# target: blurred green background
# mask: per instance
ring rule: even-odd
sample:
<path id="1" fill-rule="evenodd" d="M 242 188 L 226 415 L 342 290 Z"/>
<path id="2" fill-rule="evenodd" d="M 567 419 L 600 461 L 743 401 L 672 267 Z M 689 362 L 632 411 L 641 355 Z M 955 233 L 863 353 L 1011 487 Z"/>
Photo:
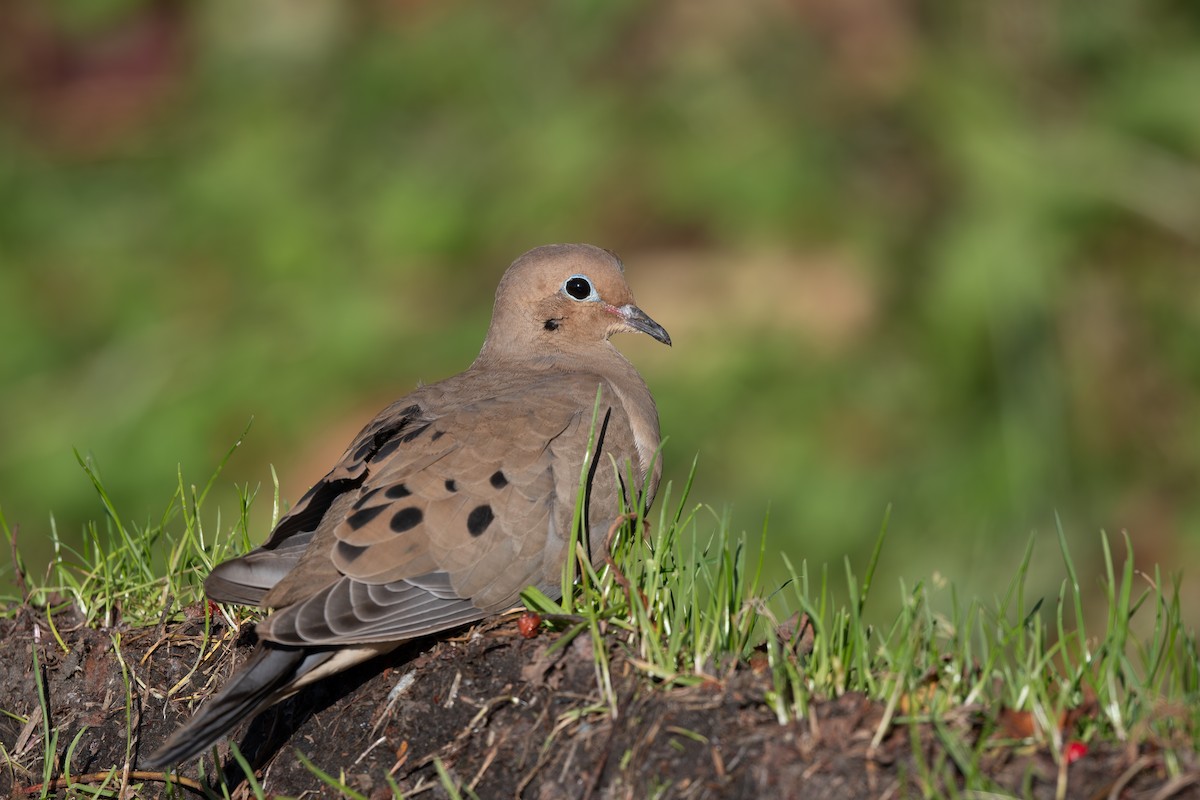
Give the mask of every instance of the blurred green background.
<path id="1" fill-rule="evenodd" d="M 31 0 L 0 6 L 0 504 L 32 568 L 46 562 L 51 513 L 66 538 L 103 513 L 71 447 L 95 457 L 119 510 L 135 521 L 160 517 L 181 464 L 188 481 L 202 483 L 253 416 L 254 427 L 217 487 L 228 519 L 236 513 L 234 483 L 269 486 L 272 463 L 293 502 L 380 407 L 413 386 L 465 368 L 481 343 L 497 278 L 512 257 L 545 241 L 588 241 L 620 251 L 640 304 L 673 334 L 674 349 L 626 336 L 619 342 L 650 382 L 668 435 L 666 478 L 680 481 L 699 452 L 695 498 L 731 512 L 735 527 L 757 532 L 769 508 L 773 576 L 783 576 L 776 553 L 839 566 L 844 554 L 863 564 L 888 504 L 895 505 L 878 585 L 891 603 L 897 576 L 953 579 L 962 595 L 991 594 L 1009 581 L 1029 535 L 1039 534 L 1034 592 L 1055 594 L 1064 575 L 1052 532 L 1060 514 L 1087 590 L 1098 588 L 1101 530 L 1130 532 L 1141 569 L 1183 570 L 1193 602 L 1200 545 L 1200 5 L 1188 0 L 968 3 L 879 0 L 599 0 L 540 3 L 110 0 L 52 5 Z"/>

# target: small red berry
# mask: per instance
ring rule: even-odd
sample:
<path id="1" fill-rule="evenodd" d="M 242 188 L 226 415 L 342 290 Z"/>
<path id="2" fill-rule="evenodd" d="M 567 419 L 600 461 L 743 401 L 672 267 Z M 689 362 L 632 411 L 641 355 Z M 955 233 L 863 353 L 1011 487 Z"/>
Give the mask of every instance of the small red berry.
<path id="1" fill-rule="evenodd" d="M 1086 755 L 1088 751 L 1088 747 L 1085 743 L 1078 741 L 1072 741 L 1067 744 L 1065 755 L 1068 764 L 1073 763 Z"/>
<path id="2" fill-rule="evenodd" d="M 535 638 L 538 634 L 542 619 L 540 615 L 532 612 L 526 612 L 518 618 L 517 623 L 518 629 L 522 637 L 528 639 Z"/>

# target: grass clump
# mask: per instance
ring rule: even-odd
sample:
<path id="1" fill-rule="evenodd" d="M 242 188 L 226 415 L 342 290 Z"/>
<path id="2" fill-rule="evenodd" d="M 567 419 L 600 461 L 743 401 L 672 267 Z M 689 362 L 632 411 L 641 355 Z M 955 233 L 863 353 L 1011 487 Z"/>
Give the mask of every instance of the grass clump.
<path id="1" fill-rule="evenodd" d="M 1124 559 L 1118 564 L 1106 533 L 1099 536 L 1105 564 L 1103 630 L 1090 630 L 1079 578 L 1060 523 L 1056 536 L 1065 576 L 1050 608 L 1041 598 L 1031 604 L 1025 590 L 1036 542 L 1031 536 L 1008 589 L 1001 598 L 961 600 L 951 585 L 949 612 L 937 611 L 929 584 L 900 585 L 901 611 L 884 624 L 868 622 L 867 607 L 887 533 L 887 514 L 861 578 L 847 557 L 843 565 L 847 602 L 838 602 L 827 566 L 814 576 L 806 560 L 794 567 L 784 554 L 792 579 L 768 595 L 760 582 L 766 550 L 766 524 L 757 551 L 729 529 L 728 518 L 688 501 L 695 465 L 676 502 L 668 483 L 652 526 L 641 503 L 613 538 L 612 560 L 597 572 L 579 548 L 564 574 L 564 601 L 555 603 L 533 589 L 525 595 L 529 606 L 568 623 L 562 644 L 586 630 L 592 635 L 597 677 L 612 713 L 619 711 L 610 676 L 608 641 L 620 642 L 629 660 L 647 675 L 668 685 L 709 681 L 765 655 L 774 688 L 765 697 L 780 722 L 806 718 L 814 701 L 856 692 L 885 705 L 871 741 L 872 750 L 897 728 L 930 725 L 942 746 L 939 764 L 926 765 L 921 786 L 948 785 L 934 777 L 956 770 L 967 789 L 994 790 L 981 766 L 988 748 L 1031 744 L 1047 748 L 1059 770 L 1058 797 L 1066 796 L 1066 767 L 1091 741 L 1145 742 L 1195 751 L 1200 743 L 1200 654 L 1195 633 L 1184 626 L 1178 574 L 1167 581 L 1156 566 L 1152 575 L 1136 572 L 1129 535 L 1124 535 Z M 711 531 L 700 530 L 703 518 L 713 522 Z M 966 727 L 982 733 L 973 737 L 961 735 Z"/>
<path id="2" fill-rule="evenodd" d="M 72 608 L 87 626 L 111 627 L 119 620 L 134 627 L 158 623 L 177 605 L 187 605 L 202 600 L 202 580 L 216 564 L 250 549 L 249 511 L 258 491 L 238 486 L 239 508 L 232 525 L 227 524 L 218 508 L 211 523 L 206 524 L 203 511 L 208 494 L 245 436 L 245 432 L 228 451 L 202 488 L 186 482 L 181 468 L 176 473 L 176 488 L 158 519 L 135 525 L 124 521 L 111 499 L 96 465 L 76 452 L 78 462 L 95 489 L 105 513 L 104 521 L 88 523 L 79 549 L 65 543 L 51 519 L 52 560 L 41 577 L 29 574 L 19 555 L 18 533 L 9 527 L 0 511 L 0 526 L 11 551 L 20 597 L 0 598 L 2 612 L 10 614 L 23 603 L 46 608 L 51 627 L 56 613 Z M 273 524 L 279 515 L 279 488 L 275 479 Z"/>
<path id="3" fill-rule="evenodd" d="M 889 727 L 966 709 L 994 715 L 1029 714 L 1031 737 L 1060 751 L 1066 737 L 1124 742 L 1143 737 L 1200 745 L 1200 653 L 1195 632 L 1184 628 L 1179 575 L 1167 579 L 1157 566 L 1150 575 L 1135 570 L 1130 538 L 1123 536 L 1124 558 L 1118 563 L 1107 535 L 1099 536 L 1106 572 L 1102 581 L 1107 604 L 1100 615 L 1085 613 L 1073 560 L 1061 529 L 1057 538 L 1066 576 L 1050 608 L 1041 598 L 1031 603 L 1024 588 L 1036 547 L 1031 537 L 1006 594 L 990 601 L 976 598 L 964 603 L 953 586 L 933 588 L 925 581 L 899 586 L 903 606 L 894 619 L 882 624 L 867 621 L 874 571 L 886 539 L 886 522 L 865 571 L 859 576 L 847 559 L 843 570 L 848 603 L 839 603 L 827 567 L 814 576 L 807 561 L 791 568 L 793 578 L 768 596 L 759 582 L 766 544 L 751 548 L 745 536 L 732 536 L 723 518 L 702 505 L 687 508 L 686 491 L 672 508 L 668 486 L 656 523 L 650 527 L 640 518 L 627 524 L 615 541 L 612 566 L 596 572 L 585 563 L 571 604 L 556 604 L 531 591 L 527 602 L 541 612 L 580 618 L 566 629 L 569 635 L 592 629 L 624 643 L 634 664 L 661 682 L 689 684 L 717 677 L 722 668 L 766 654 L 777 689 L 768 697 L 781 720 L 803 718 L 813 700 L 857 692 L 885 703 L 888 711 L 880 735 Z M 935 595 L 950 592 L 950 612 L 936 609 Z M 1089 619 L 1104 618 L 1102 629 L 1089 630 Z M 699 529 L 704 518 L 716 525 L 708 534 Z"/>

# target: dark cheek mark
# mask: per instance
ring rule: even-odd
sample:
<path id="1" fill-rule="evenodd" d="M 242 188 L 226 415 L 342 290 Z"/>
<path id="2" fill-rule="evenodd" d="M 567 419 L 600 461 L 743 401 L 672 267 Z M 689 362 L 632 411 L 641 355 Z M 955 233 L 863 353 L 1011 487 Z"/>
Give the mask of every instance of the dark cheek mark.
<path id="1" fill-rule="evenodd" d="M 456 492 L 457 490 L 456 482 L 452 479 L 447 479 L 445 482 L 445 488 L 450 492 Z"/>
<path id="2" fill-rule="evenodd" d="M 386 505 L 379 505 L 359 510 L 347 517 L 346 522 L 353 530 L 358 530 L 366 525 L 376 518 L 386 507 Z"/>
<path id="3" fill-rule="evenodd" d="M 493 487 L 498 490 L 503 488 L 508 484 L 508 480 L 502 471 L 498 470 L 490 476 L 490 482 Z"/>
<path id="4" fill-rule="evenodd" d="M 390 523 L 391 530 L 397 533 L 402 533 L 412 529 L 421 523 L 423 519 L 423 513 L 420 508 L 413 507 L 409 507 L 401 510 L 394 515 Z"/>
<path id="5" fill-rule="evenodd" d="M 385 492 L 385 497 L 392 499 L 401 499 L 410 496 L 411 492 L 404 483 L 390 486 Z"/>
<path id="6" fill-rule="evenodd" d="M 467 521 L 468 530 L 471 535 L 477 537 L 483 534 L 490 525 L 494 518 L 494 514 L 490 505 L 481 505 L 472 510 L 469 515 Z"/>

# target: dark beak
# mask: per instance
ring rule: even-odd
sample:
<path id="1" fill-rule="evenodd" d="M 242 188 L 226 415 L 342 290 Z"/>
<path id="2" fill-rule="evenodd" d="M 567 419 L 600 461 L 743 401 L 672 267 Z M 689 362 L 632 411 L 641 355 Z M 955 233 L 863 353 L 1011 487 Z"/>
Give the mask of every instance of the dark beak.
<path id="1" fill-rule="evenodd" d="M 616 308 L 619 314 L 629 329 L 642 332 L 647 334 L 656 340 L 669 346 L 672 344 L 670 336 L 664 328 L 653 320 L 638 307 L 631 304 L 627 304 Z"/>

